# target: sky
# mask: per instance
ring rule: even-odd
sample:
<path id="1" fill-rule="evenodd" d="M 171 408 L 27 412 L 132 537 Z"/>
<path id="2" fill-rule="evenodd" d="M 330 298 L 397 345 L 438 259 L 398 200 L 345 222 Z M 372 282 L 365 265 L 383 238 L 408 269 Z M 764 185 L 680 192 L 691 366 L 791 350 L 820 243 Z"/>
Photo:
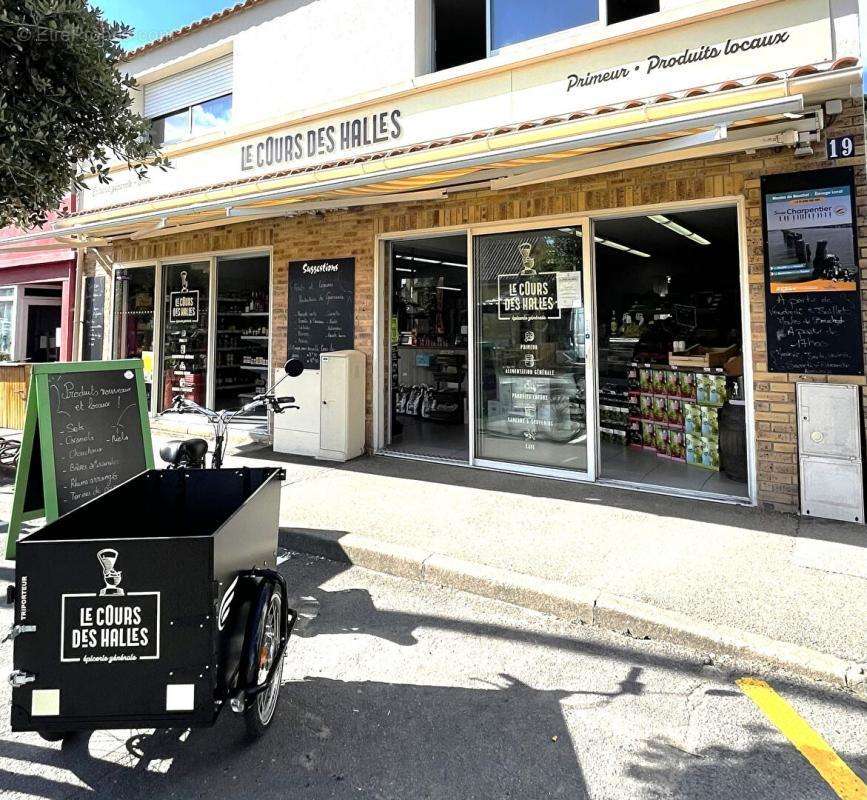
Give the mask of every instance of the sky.
<path id="1" fill-rule="evenodd" d="M 135 29 L 134 37 L 124 41 L 124 48 L 132 49 L 195 21 L 236 4 L 237 0 L 94 0 L 94 5 L 98 6 L 110 20 L 126 22 Z"/>

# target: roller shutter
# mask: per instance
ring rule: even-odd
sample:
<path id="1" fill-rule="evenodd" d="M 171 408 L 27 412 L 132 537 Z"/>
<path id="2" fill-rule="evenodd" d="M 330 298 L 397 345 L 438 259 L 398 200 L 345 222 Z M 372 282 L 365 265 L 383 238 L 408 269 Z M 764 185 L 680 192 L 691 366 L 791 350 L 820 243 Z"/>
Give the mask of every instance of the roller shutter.
<path id="1" fill-rule="evenodd" d="M 150 119 L 156 118 L 201 102 L 232 93 L 233 81 L 233 65 L 232 54 L 225 56 L 144 86 L 144 116 Z"/>

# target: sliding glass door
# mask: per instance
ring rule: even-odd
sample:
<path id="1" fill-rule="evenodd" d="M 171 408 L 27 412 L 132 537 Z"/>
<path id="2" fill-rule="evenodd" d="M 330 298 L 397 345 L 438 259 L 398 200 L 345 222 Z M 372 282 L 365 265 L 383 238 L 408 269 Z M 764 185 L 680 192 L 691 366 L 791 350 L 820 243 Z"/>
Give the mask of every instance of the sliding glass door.
<path id="1" fill-rule="evenodd" d="M 543 473 L 561 472 L 573 477 L 595 477 L 594 411 L 588 408 L 590 373 L 592 320 L 588 277 L 585 262 L 585 227 L 579 225 L 476 235 L 473 240 L 474 304 L 474 400 L 475 412 L 474 461 L 482 465 L 503 466 Z"/>

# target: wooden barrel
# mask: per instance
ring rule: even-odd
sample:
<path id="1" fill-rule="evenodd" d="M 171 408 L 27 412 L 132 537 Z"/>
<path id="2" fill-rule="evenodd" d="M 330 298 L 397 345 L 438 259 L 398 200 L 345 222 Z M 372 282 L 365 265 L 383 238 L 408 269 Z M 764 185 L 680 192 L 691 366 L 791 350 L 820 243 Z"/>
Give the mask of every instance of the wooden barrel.
<path id="1" fill-rule="evenodd" d="M 719 431 L 720 467 L 723 473 L 732 480 L 747 481 L 747 456 L 745 406 L 730 403 L 721 408 L 719 414 Z"/>
<path id="2" fill-rule="evenodd" d="M 31 369 L 31 364 L 17 362 L 7 363 L 0 362 L 0 428 L 23 429 L 25 419 L 26 405 Z"/>

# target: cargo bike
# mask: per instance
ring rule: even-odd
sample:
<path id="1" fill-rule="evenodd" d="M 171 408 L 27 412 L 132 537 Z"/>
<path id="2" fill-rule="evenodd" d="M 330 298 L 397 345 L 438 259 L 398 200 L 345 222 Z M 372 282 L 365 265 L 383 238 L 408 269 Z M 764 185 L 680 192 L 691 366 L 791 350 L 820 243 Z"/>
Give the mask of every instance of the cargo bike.
<path id="1" fill-rule="evenodd" d="M 211 469 L 181 467 L 146 471 L 30 534 L 18 543 L 15 585 L 10 587 L 9 600 L 14 603 L 13 652 L 11 730 L 34 731 L 54 741 L 79 731 L 124 728 L 186 728 L 212 725 L 225 705 L 244 716 L 249 735 L 259 737 L 272 725 L 278 703 L 285 650 L 298 614 L 290 608 L 286 582 L 276 570 L 280 491 L 285 472 L 278 467 Z M 301 372 L 287 362 L 287 374 Z M 270 394 L 262 397 L 273 404 L 279 400 Z"/>

